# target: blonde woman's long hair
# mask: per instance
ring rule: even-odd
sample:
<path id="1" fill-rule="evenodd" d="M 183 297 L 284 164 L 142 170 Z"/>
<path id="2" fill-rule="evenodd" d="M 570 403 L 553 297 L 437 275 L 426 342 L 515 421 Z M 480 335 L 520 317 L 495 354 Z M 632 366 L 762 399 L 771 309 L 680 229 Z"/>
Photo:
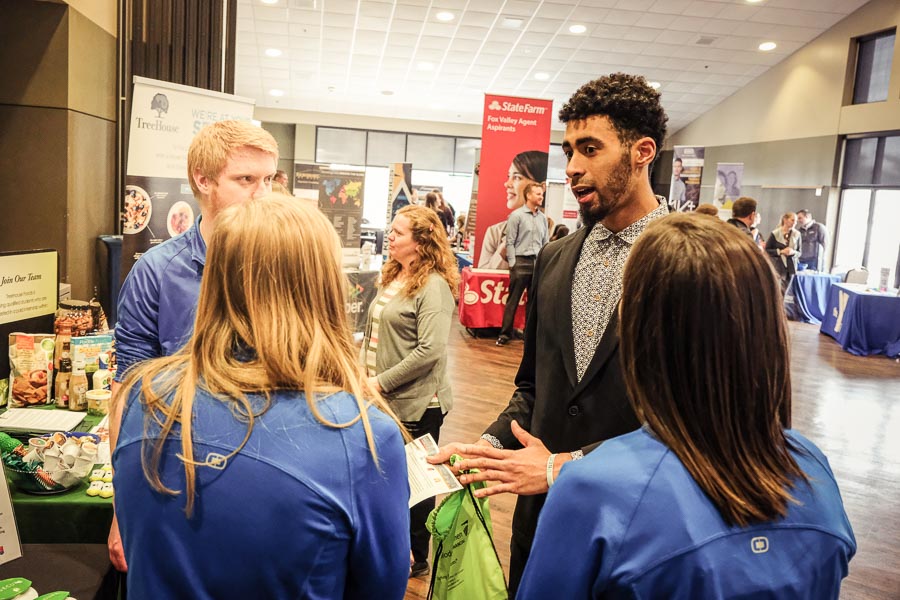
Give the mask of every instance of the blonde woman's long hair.
<path id="1" fill-rule="evenodd" d="M 175 355 L 145 362 L 128 375 L 120 398 L 127 398 L 129 390 L 139 383 L 146 416 L 145 427 L 159 426 L 158 441 L 145 440 L 142 455 L 143 471 L 154 490 L 175 496 L 181 493 L 162 484 L 159 472 L 164 443 L 178 423 L 181 428 L 180 458 L 185 472 L 186 515 L 191 516 L 196 495 L 196 467 L 207 463 L 195 460 L 192 444 L 193 404 L 197 389 L 204 389 L 220 401 L 229 404 L 237 419 L 247 423 L 246 436 L 229 457 L 238 453 L 250 437 L 256 419 L 269 408 L 274 390 L 303 390 L 314 417 L 327 427 L 344 428 L 361 421 L 374 462 L 379 461 L 367 410 L 372 404 L 402 426 L 360 369 L 345 312 L 348 283 L 340 268 L 340 241 L 333 227 L 317 209 L 275 193 L 228 209 L 217 217 L 203 276 L 193 335 L 185 347 Z M 355 396 L 360 414 L 348 423 L 332 423 L 319 412 L 318 403 L 326 395 L 343 390 Z M 250 393 L 262 396 L 263 401 L 251 402 Z"/>
<path id="2" fill-rule="evenodd" d="M 435 211 L 422 206 L 408 205 L 399 210 L 394 217 L 402 215 L 408 220 L 413 239 L 418 245 L 416 257 L 410 266 L 403 292 L 408 297 L 414 296 L 424 285 L 432 272 L 437 273 L 446 281 L 454 298 L 458 298 L 460 280 L 457 261 L 450 247 L 446 230 Z M 402 264 L 391 258 L 383 265 L 381 277 L 381 286 L 387 286 L 399 276 L 402 270 Z"/>

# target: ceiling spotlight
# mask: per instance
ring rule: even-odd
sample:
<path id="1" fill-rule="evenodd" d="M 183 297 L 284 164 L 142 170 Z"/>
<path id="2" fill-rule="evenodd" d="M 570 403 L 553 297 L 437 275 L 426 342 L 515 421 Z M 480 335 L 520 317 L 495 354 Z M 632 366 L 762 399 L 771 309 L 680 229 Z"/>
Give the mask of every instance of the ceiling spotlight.
<path id="1" fill-rule="evenodd" d="M 660 89 L 661 85 L 661 83 L 657 81 L 653 81 L 649 82 L 650 87 L 657 90 Z"/>
<path id="2" fill-rule="evenodd" d="M 569 32 L 575 34 L 581 34 L 586 32 L 586 27 L 583 25 L 578 24 L 574 24 L 569 27 Z"/>
<path id="3" fill-rule="evenodd" d="M 265 50 L 265 55 L 269 57 L 274 57 L 272 58 L 278 57 L 282 55 L 282 51 L 280 49 L 274 48 L 269 48 Z"/>
<path id="4" fill-rule="evenodd" d="M 382 89 L 381 94 L 385 96 L 390 96 L 394 95 L 394 92 L 391 90 L 383 90 Z"/>
<path id="5" fill-rule="evenodd" d="M 447 22 L 451 21 L 456 17 L 453 13 L 445 11 L 440 12 L 436 13 L 435 18 L 440 21 Z"/>
<path id="6" fill-rule="evenodd" d="M 503 16 L 500 22 L 500 27 L 507 29 L 520 29 L 524 22 L 523 18 Z"/>
<path id="7" fill-rule="evenodd" d="M 759 50 L 764 51 L 770 51 L 776 48 L 777 44 L 774 42 L 765 42 L 763 43 L 762 43 L 758 46 Z"/>
<path id="8" fill-rule="evenodd" d="M 539 81 L 545 81 L 549 79 L 549 74 L 545 72 L 536 72 L 534 75 L 534 79 L 538 80 Z"/>
<path id="9" fill-rule="evenodd" d="M 272 4 L 277 4 L 279 0 L 261 0 L 263 4 L 274 5 Z"/>
<path id="10" fill-rule="evenodd" d="M 271 89 L 269 92 L 270 95 L 274 97 L 280 97 L 284 96 L 284 91 L 280 89 Z"/>
<path id="11" fill-rule="evenodd" d="M 426 61 L 419 61 L 416 65 L 416 70 L 421 71 L 432 71 L 435 67 L 434 63 Z"/>

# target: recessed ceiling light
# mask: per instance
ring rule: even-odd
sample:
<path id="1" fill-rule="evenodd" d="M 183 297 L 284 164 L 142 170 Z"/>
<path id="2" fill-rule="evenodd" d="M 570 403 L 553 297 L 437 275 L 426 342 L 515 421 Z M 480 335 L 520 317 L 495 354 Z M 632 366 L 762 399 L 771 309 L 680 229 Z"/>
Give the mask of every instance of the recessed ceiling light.
<path id="1" fill-rule="evenodd" d="M 285 91 L 278 89 L 271 89 L 269 92 L 270 95 L 275 97 L 279 97 L 284 96 Z"/>
<path id="2" fill-rule="evenodd" d="M 391 96 L 395 93 L 391 90 L 382 90 L 381 93 L 382 95 L 387 96 Z"/>
<path id="3" fill-rule="evenodd" d="M 267 5 L 277 4 L 279 0 L 261 0 L 263 4 L 269 4 Z"/>
<path id="4" fill-rule="evenodd" d="M 569 27 L 569 32 L 575 34 L 581 34 L 586 32 L 586 27 L 583 25 L 578 24 L 574 24 Z"/>
<path id="5" fill-rule="evenodd" d="M 269 57 L 278 57 L 282 55 L 282 51 L 280 49 L 274 48 L 269 48 L 265 50 L 265 55 Z"/>
<path id="6" fill-rule="evenodd" d="M 432 71 L 435 67 L 434 63 L 426 61 L 418 61 L 415 68 L 419 71 Z"/>
<path id="7" fill-rule="evenodd" d="M 759 50 L 764 51 L 770 51 L 776 48 L 777 44 L 774 42 L 765 42 L 763 43 L 762 43 L 758 46 Z"/>
<path id="8" fill-rule="evenodd" d="M 535 79 L 541 81 L 545 81 L 549 79 L 549 74 L 545 72 L 537 72 L 533 75 Z"/>
<path id="9" fill-rule="evenodd" d="M 440 12 L 436 13 L 435 18 L 441 21 L 447 22 L 451 21 L 456 17 L 453 13 L 445 11 Z"/>
<path id="10" fill-rule="evenodd" d="M 430 107 L 430 109 L 435 110 L 440 110 L 444 109 L 444 105 L 440 104 L 431 104 Z"/>
<path id="11" fill-rule="evenodd" d="M 745 0 L 749 3 L 758 3 L 762 1 L 763 0 Z"/>
<path id="12" fill-rule="evenodd" d="M 660 89 L 661 85 L 661 83 L 657 81 L 652 81 L 648 84 L 654 89 Z"/>
<path id="13" fill-rule="evenodd" d="M 507 17 L 505 16 L 501 18 L 500 25 L 501 28 L 510 29 L 520 29 L 524 22 L 524 19 L 516 17 Z"/>

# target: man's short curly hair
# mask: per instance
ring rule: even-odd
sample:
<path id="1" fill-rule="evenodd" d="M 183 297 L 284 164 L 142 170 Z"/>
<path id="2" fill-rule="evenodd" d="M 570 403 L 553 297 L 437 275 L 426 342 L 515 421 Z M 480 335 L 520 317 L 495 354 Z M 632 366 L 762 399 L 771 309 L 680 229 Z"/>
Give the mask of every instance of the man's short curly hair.
<path id="1" fill-rule="evenodd" d="M 574 120 L 581 120 L 596 115 L 605 116 L 609 118 L 622 143 L 631 143 L 645 136 L 653 139 L 657 147 L 657 157 L 661 151 L 667 130 L 666 124 L 669 119 L 660 103 L 660 94 L 649 85 L 643 76 L 620 73 L 614 73 L 586 83 L 577 90 L 559 112 L 559 119 L 564 123 Z"/>

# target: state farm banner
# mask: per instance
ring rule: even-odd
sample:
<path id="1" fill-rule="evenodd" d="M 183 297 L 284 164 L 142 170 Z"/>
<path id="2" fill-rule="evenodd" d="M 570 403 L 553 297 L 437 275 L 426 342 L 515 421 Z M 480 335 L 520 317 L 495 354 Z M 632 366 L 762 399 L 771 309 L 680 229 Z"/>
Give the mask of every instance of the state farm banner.
<path id="1" fill-rule="evenodd" d="M 717 177 L 714 192 L 714 204 L 720 208 L 727 209 L 731 209 L 734 201 L 740 197 L 741 193 L 744 165 L 743 163 L 717 163 Z"/>
<path id="2" fill-rule="evenodd" d="M 704 164 L 705 147 L 683 146 L 674 146 L 672 177 L 668 202 L 671 211 L 683 212 L 695 210 L 699 203 L 701 181 Z"/>
<path id="3" fill-rule="evenodd" d="M 504 269 L 509 268 L 502 251 L 505 245 L 505 224 L 510 213 L 524 204 L 524 188 L 529 182 L 545 185 L 552 116 L 552 101 L 486 94 L 483 113 L 482 140 L 477 201 L 477 218 L 475 224 L 476 246 L 474 250 L 474 263 L 482 268 Z"/>
<path id="4" fill-rule="evenodd" d="M 466 267 L 461 270 L 461 293 L 458 305 L 459 321 L 465 328 L 474 329 L 501 327 L 505 307 L 509 292 L 509 275 L 506 271 L 474 269 Z M 514 320 L 514 328 L 524 329 L 527 297 L 527 290 L 519 301 Z"/>
<path id="5" fill-rule="evenodd" d="M 187 174 L 187 152 L 194 135 L 208 124 L 223 120 L 252 121 L 254 100 L 192 87 L 135 76 L 134 81 L 125 186 L 122 210 L 123 219 L 122 279 L 126 276 L 140 255 L 151 247 L 186 231 L 199 215 L 199 207 L 192 193 Z"/>

